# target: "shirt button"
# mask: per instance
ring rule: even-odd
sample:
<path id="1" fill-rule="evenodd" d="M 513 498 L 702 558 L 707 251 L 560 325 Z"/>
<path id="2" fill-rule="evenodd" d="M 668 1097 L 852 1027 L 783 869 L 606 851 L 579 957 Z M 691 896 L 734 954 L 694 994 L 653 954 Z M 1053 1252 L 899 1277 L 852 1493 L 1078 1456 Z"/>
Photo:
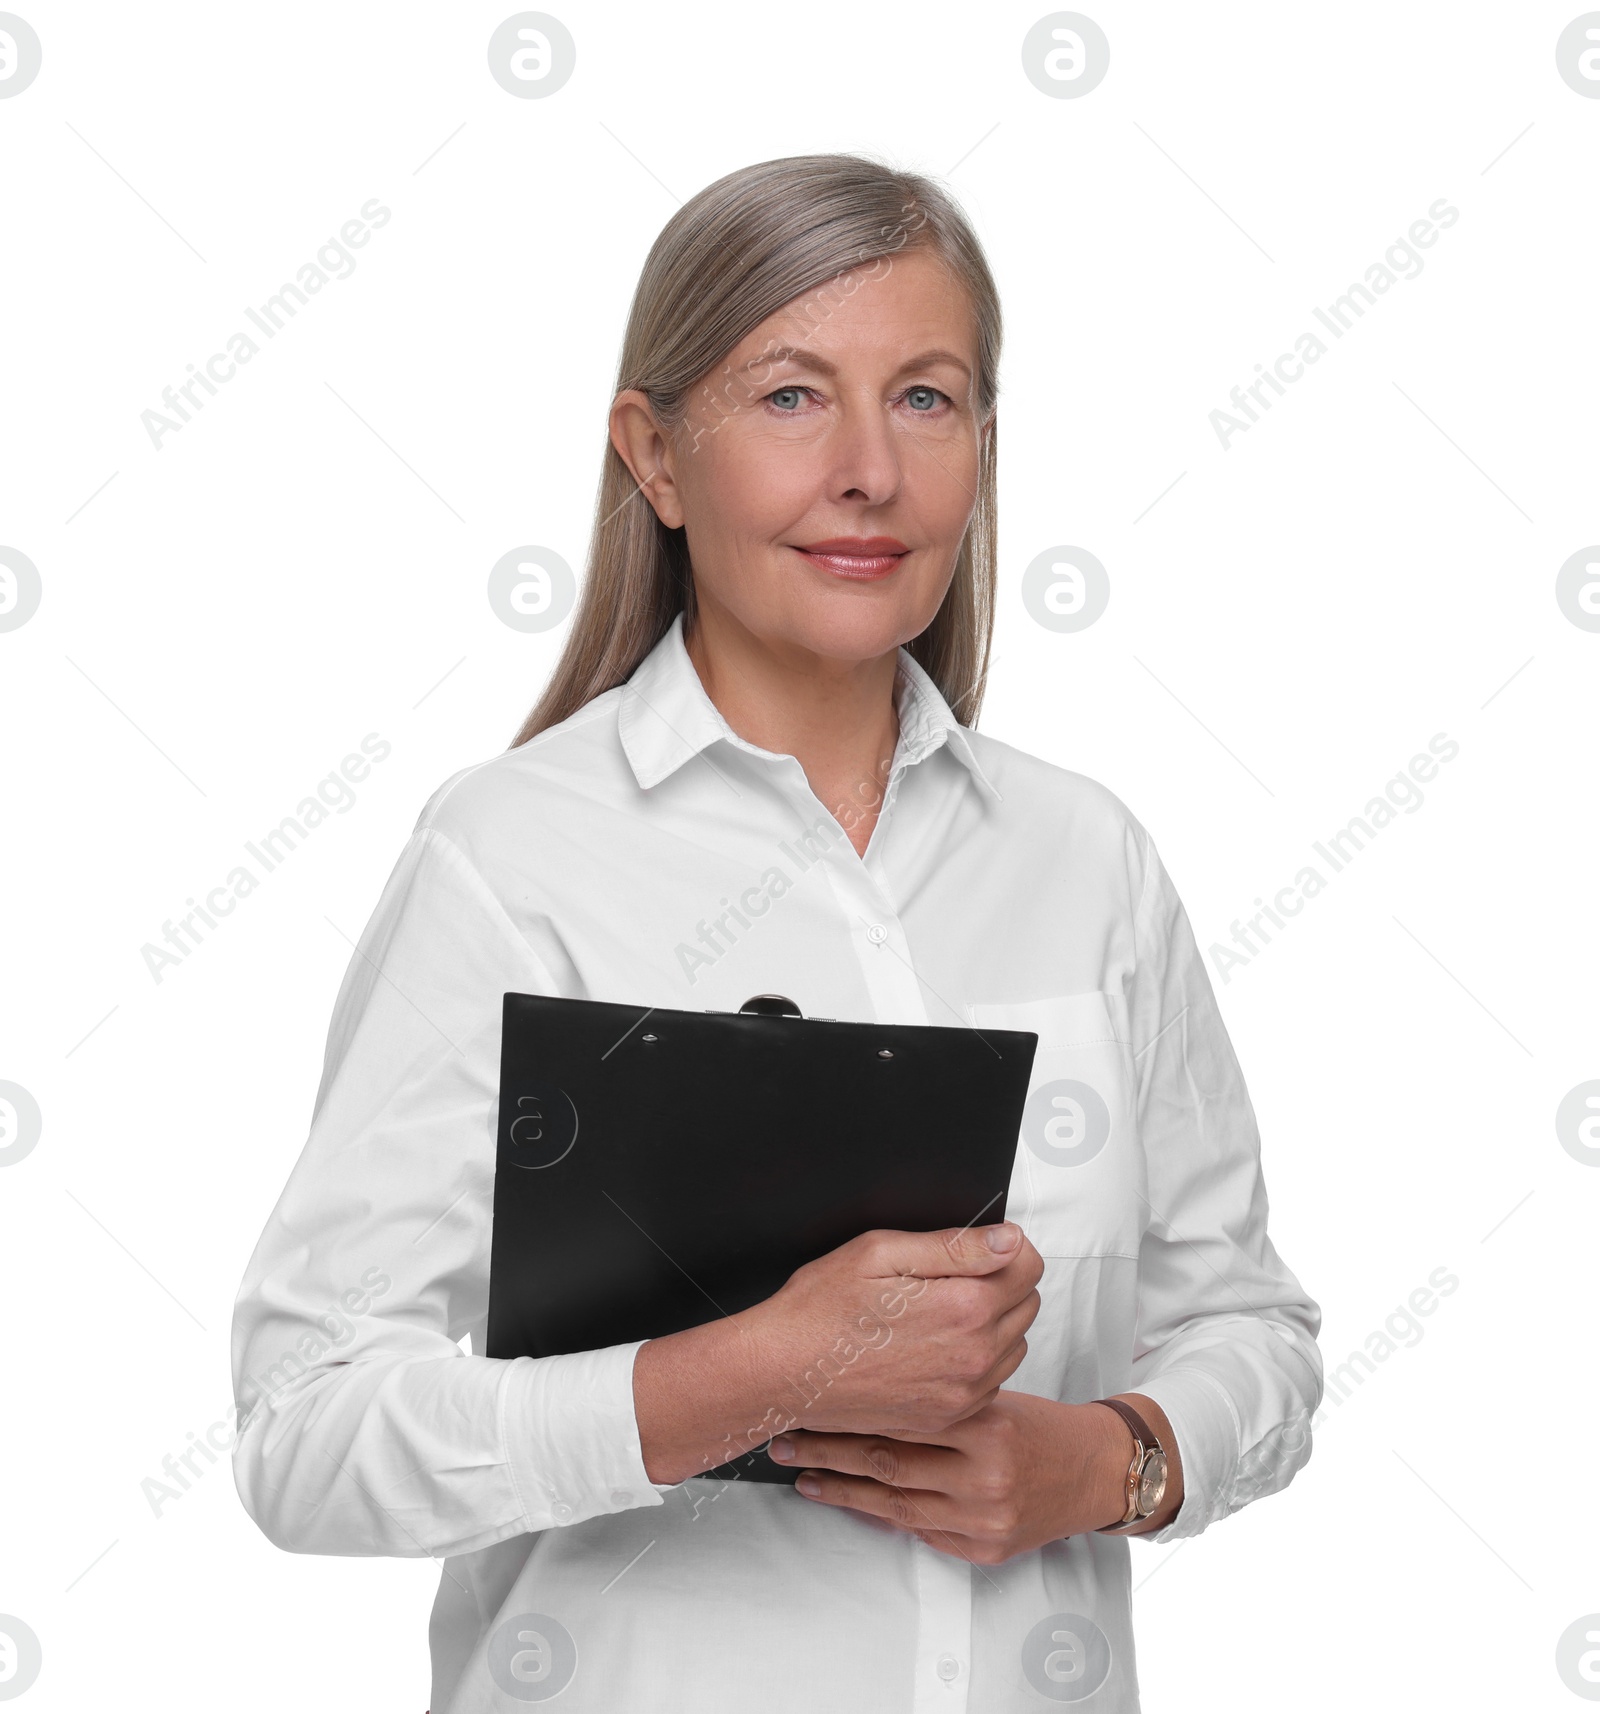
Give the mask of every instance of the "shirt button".
<path id="1" fill-rule="evenodd" d="M 552 1514 L 556 1519 L 563 1522 L 571 1518 L 573 1514 L 573 1508 L 567 1503 L 563 1501 L 556 1501 L 551 1508 Z"/>
<path id="2" fill-rule="evenodd" d="M 939 1658 L 936 1669 L 939 1677 L 946 1682 L 951 1682 L 958 1677 L 960 1670 L 960 1663 L 953 1655 L 945 1654 Z"/>
<path id="3" fill-rule="evenodd" d="M 888 939 L 888 931 L 883 924 L 873 923 L 866 930 L 867 937 L 873 944 L 881 944 Z"/>
<path id="4" fill-rule="evenodd" d="M 610 1499 L 613 1505 L 620 1507 L 628 1507 L 633 1504 L 634 1496 L 630 1489 L 619 1488 L 611 1490 Z"/>

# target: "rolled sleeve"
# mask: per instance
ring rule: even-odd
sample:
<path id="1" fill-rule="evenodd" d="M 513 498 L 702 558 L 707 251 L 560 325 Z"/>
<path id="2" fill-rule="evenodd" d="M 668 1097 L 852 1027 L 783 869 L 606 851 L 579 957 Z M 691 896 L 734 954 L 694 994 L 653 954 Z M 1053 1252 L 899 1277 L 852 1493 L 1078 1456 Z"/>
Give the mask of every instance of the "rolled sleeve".
<path id="1" fill-rule="evenodd" d="M 644 1464 L 633 1398 L 632 1371 L 642 1341 L 541 1359 L 517 1359 L 508 1363 L 502 1402 L 512 1472 L 530 1528 L 562 1526 L 604 1513 L 662 1503 L 662 1494 L 678 1484 L 656 1484 L 649 1478 Z"/>
<path id="2" fill-rule="evenodd" d="M 1129 1000 L 1137 1067 L 1139 1131 L 1147 1170 L 1146 1224 L 1140 1247 L 1134 1358 L 1128 1390 L 1149 1395 L 1168 1414 L 1184 1472 L 1185 1501 L 1170 1524 L 1144 1538 L 1162 1542 L 1200 1533 L 1213 1521 L 1287 1485 L 1311 1454 L 1310 1421 L 1322 1398 L 1321 1310 L 1275 1251 L 1267 1231 L 1268 1211 L 1256 1117 L 1186 914 L 1152 841 L 1144 834 L 1145 875 L 1136 922 L 1137 962 Z"/>
<path id="3" fill-rule="evenodd" d="M 1172 1521 L 1160 1531 L 1145 1533 L 1150 1540 L 1165 1541 L 1198 1533 L 1220 1513 L 1218 1482 L 1239 1463 L 1240 1425 L 1232 1401 L 1208 1372 L 1198 1369 L 1171 1368 L 1131 1389 L 1152 1398 L 1167 1415 L 1185 1478 L 1184 1501 Z"/>

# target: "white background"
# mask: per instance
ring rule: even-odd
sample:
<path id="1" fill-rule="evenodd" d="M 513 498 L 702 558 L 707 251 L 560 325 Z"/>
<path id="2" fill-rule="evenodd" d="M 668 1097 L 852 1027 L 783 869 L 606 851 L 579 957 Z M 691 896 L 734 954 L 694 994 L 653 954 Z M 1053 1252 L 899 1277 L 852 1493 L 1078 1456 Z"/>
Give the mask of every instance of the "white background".
<path id="1" fill-rule="evenodd" d="M 45 1666 L 24 1707 L 424 1708 L 432 1563 L 285 1556 L 244 1515 L 224 1456 L 156 1516 L 140 1484 L 230 1413 L 228 1317 L 246 1259 L 305 1137 L 332 999 L 356 938 L 426 796 L 451 772 L 506 747 L 566 635 L 515 633 L 488 606 L 489 566 L 526 542 L 582 563 L 621 328 L 644 252 L 678 202 L 730 169 L 778 155 L 859 148 L 947 179 L 978 227 L 1003 293 L 1001 602 L 985 731 L 1107 783 L 1152 830 L 1205 948 L 1222 941 L 1442 731 L 1460 753 L 1259 955 L 1214 982 L 1260 1118 L 1275 1245 L 1321 1305 L 1330 1373 L 1441 1267 L 1460 1285 L 1324 1410 L 1311 1462 L 1288 1490 L 1172 1547 L 1132 1546 L 1146 1709 L 1568 1709 L 1556 1641 L 1600 1603 L 1593 1465 L 1599 1172 L 1559 1146 L 1556 1104 L 1600 1069 L 1596 998 L 1597 634 L 1568 621 L 1554 596 L 1557 567 L 1600 536 L 1594 323 L 1600 108 L 1556 75 L 1570 5 L 1088 5 L 1112 45 L 1107 78 L 1081 99 L 1049 99 L 1021 69 L 1035 6 L 596 6 L 552 0 L 578 45 L 575 76 L 549 99 L 515 100 L 488 76 L 485 44 L 510 8 L 464 5 L 72 6 L 13 0 L 44 43 L 40 77 L 0 109 L 0 290 L 5 308 L 0 537 L 40 569 L 39 612 L 0 640 L 5 800 L 0 1073 L 39 1101 L 43 1140 L 0 1176 L 0 1604 L 41 1636 Z M 140 420 L 375 196 L 393 217 L 328 288 L 158 452 Z M 1442 196 L 1460 219 L 1258 424 L 1222 447 L 1207 420 Z M 393 745 L 357 794 L 158 984 L 140 953 L 374 731 Z M 1108 568 L 1110 607 L 1082 633 L 1046 631 L 1021 605 L 1021 571 L 1051 545 L 1084 547 Z"/>

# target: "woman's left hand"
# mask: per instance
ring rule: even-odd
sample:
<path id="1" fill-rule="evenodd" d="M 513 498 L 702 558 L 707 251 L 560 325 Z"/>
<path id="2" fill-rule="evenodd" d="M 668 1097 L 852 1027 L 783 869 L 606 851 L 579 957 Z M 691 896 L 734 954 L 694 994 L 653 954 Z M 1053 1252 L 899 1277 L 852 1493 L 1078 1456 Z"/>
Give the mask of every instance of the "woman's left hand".
<path id="1" fill-rule="evenodd" d="M 1117 1414 L 1101 1404 L 1065 1404 L 1029 1394 L 1002 1390 L 988 1406 L 937 1434 L 889 1436 L 792 1430 L 774 1439 L 769 1448 L 775 1458 L 813 1473 L 820 1486 L 812 1500 L 869 1513 L 913 1534 L 935 1549 L 980 1564 L 998 1564 L 1053 1540 L 1102 1528 L 1120 1516 L 1134 1439 Z M 783 1440 L 793 1442 L 794 1459 L 780 1458 Z"/>

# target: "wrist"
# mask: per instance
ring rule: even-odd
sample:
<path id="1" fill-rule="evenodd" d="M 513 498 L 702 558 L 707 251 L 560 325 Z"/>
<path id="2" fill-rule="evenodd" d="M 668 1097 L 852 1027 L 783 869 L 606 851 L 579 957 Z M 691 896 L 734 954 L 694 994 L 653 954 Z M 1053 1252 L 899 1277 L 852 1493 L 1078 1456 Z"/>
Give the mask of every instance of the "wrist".
<path id="1" fill-rule="evenodd" d="M 1182 1507 L 1184 1488 L 1182 1465 L 1173 1441 L 1171 1424 L 1162 1408 L 1145 1394 L 1118 1394 L 1092 1401 L 1118 1417 L 1129 1430 L 1134 1449 L 1125 1478 L 1123 1501 L 1124 1518 L 1132 1506 L 1135 1515 L 1124 1525 L 1116 1521 L 1099 1527 L 1099 1533 L 1136 1534 L 1158 1533 L 1173 1521 Z"/>
<path id="2" fill-rule="evenodd" d="M 767 1377 L 769 1362 L 759 1326 L 744 1312 L 644 1342 L 637 1355 L 633 1375 L 635 1410 L 643 1462 L 652 1483 L 675 1484 L 754 1449 L 787 1424 L 769 1422 L 774 1389 Z"/>
<path id="3" fill-rule="evenodd" d="M 1100 1521 L 1090 1526 L 1096 1532 L 1122 1523 L 1128 1507 L 1128 1478 L 1137 1448 L 1135 1436 L 1124 1419 L 1113 1409 L 1097 1401 L 1088 1407 L 1101 1422 L 1103 1432 L 1094 1491 L 1093 1515 Z"/>

